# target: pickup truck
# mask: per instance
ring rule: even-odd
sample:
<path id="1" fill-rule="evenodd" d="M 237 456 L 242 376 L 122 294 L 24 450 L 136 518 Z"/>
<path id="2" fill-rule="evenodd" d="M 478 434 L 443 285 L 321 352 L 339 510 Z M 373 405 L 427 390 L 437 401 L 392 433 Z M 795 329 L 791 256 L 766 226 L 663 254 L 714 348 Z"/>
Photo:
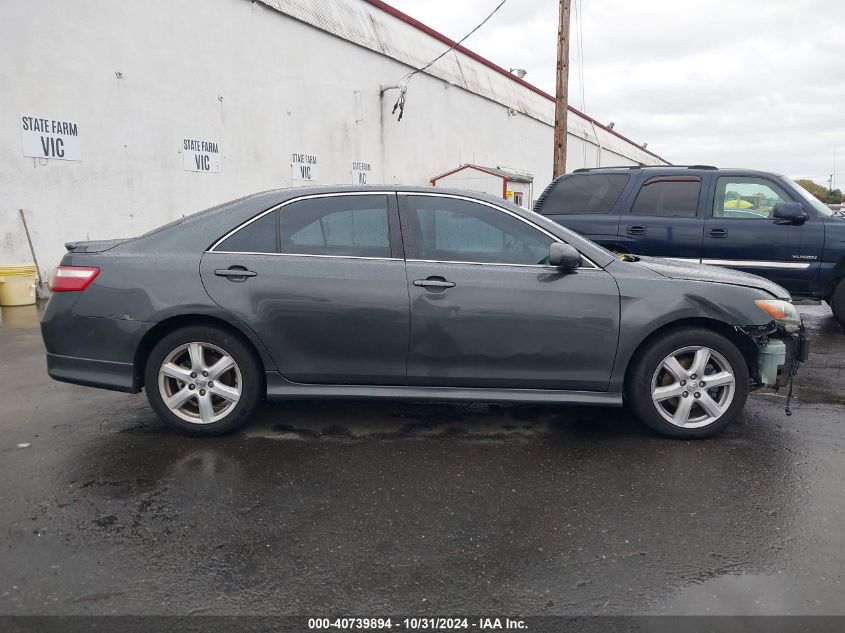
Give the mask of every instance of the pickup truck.
<path id="1" fill-rule="evenodd" d="M 822 299 L 830 305 L 837 320 L 845 326 L 845 224 L 845 218 L 820 202 L 791 178 L 762 171 L 696 166 L 646 166 L 579 169 L 553 180 L 538 199 L 533 210 L 616 252 L 716 265 L 760 275 L 786 288 L 796 298 Z"/>

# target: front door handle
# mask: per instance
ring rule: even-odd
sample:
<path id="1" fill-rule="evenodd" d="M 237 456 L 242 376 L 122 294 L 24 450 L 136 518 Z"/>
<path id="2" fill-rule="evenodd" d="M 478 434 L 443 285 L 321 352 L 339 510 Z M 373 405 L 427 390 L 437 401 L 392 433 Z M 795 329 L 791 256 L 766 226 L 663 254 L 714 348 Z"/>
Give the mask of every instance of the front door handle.
<path id="1" fill-rule="evenodd" d="M 646 227 L 639 225 L 628 226 L 627 229 L 628 234 L 635 235 L 641 235 L 646 234 Z"/>
<path id="2" fill-rule="evenodd" d="M 715 238 L 723 238 L 727 237 L 728 233 L 726 229 L 722 228 L 711 228 L 706 231 L 708 236 Z"/>
<path id="3" fill-rule="evenodd" d="M 426 279 L 413 280 L 413 285 L 419 287 L 445 289 L 455 287 L 456 284 L 441 277 L 430 277 Z"/>
<path id="4" fill-rule="evenodd" d="M 258 274 L 254 271 L 249 270 L 242 266 L 232 266 L 226 269 L 216 269 L 213 273 L 217 276 L 227 278 L 232 281 L 245 281 L 246 278 L 250 277 L 254 277 Z"/>

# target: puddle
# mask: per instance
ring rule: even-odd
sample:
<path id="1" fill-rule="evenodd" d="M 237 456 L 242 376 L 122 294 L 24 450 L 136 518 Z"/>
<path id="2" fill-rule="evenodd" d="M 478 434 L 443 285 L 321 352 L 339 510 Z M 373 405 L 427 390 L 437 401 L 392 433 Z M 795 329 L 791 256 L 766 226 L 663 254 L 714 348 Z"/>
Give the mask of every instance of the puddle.
<path id="1" fill-rule="evenodd" d="M 667 602 L 657 608 L 662 615 L 845 615 L 845 603 L 840 599 L 831 599 L 832 596 L 841 596 L 843 589 L 840 579 L 821 576 L 809 579 L 778 573 L 769 575 L 761 574 L 730 574 L 712 578 L 694 586 L 684 588 Z"/>
<path id="2" fill-rule="evenodd" d="M 244 431 L 244 435 L 251 438 L 260 437 L 280 440 L 333 441 L 342 441 L 372 439 L 424 439 L 462 437 L 469 439 L 506 439 L 544 437 L 550 432 L 547 424 L 516 426 L 512 424 L 473 423 L 461 424 L 444 424 L 420 422 L 368 424 L 360 423 L 349 425 L 324 425 L 319 422 L 295 424 L 252 425 Z"/>
<path id="3" fill-rule="evenodd" d="M 475 439 L 526 438 L 549 435 L 550 423 L 561 412 L 542 408 L 533 408 L 528 414 L 520 408 L 477 403 L 437 404 L 403 403 L 378 403 L 326 402 L 294 403 L 268 403 L 244 432 L 247 437 L 261 437 L 281 440 L 332 441 L 345 441 L 367 439 L 446 438 L 457 436 Z M 520 417 L 532 420 L 527 422 Z"/>

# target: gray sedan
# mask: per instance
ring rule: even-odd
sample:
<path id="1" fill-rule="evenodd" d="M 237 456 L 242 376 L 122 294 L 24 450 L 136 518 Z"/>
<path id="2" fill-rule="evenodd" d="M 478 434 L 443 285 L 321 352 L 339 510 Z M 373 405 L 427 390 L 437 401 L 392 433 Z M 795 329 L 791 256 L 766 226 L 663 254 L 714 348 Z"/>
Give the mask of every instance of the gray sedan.
<path id="1" fill-rule="evenodd" d="M 785 289 L 756 276 L 698 265 L 615 255 L 543 217 L 493 197 L 439 188 L 333 188 L 279 190 L 256 194 L 195 214 L 134 239 L 71 243 L 51 282 L 53 293 L 41 322 L 50 376 L 58 380 L 134 393 L 144 390 L 154 411 L 173 427 L 197 435 L 223 434 L 243 425 L 265 398 L 395 398 L 562 403 L 630 407 L 647 425 L 667 436 L 688 438 L 710 436 L 739 416 L 751 388 L 787 386 L 807 350 L 800 318 Z"/>

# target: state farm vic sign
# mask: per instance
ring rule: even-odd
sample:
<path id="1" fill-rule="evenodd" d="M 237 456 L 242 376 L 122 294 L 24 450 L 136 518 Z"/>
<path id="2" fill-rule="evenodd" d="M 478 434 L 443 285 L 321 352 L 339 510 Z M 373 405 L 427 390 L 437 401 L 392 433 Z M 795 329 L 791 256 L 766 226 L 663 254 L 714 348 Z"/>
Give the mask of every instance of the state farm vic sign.
<path id="1" fill-rule="evenodd" d="M 59 119 L 52 119 L 26 115 L 22 115 L 21 120 L 22 148 L 24 156 L 36 158 L 81 161 L 81 150 L 78 124 L 74 121 Z"/>
<path id="2" fill-rule="evenodd" d="M 315 181 L 318 179 L 317 168 L 318 170 L 318 163 L 317 156 L 313 154 L 303 153 L 292 153 L 291 158 L 291 176 L 292 180 Z"/>
<path id="3" fill-rule="evenodd" d="M 220 159 L 218 143 L 213 141 L 185 138 L 182 143 L 183 169 L 188 171 L 203 172 L 220 172 Z"/>

